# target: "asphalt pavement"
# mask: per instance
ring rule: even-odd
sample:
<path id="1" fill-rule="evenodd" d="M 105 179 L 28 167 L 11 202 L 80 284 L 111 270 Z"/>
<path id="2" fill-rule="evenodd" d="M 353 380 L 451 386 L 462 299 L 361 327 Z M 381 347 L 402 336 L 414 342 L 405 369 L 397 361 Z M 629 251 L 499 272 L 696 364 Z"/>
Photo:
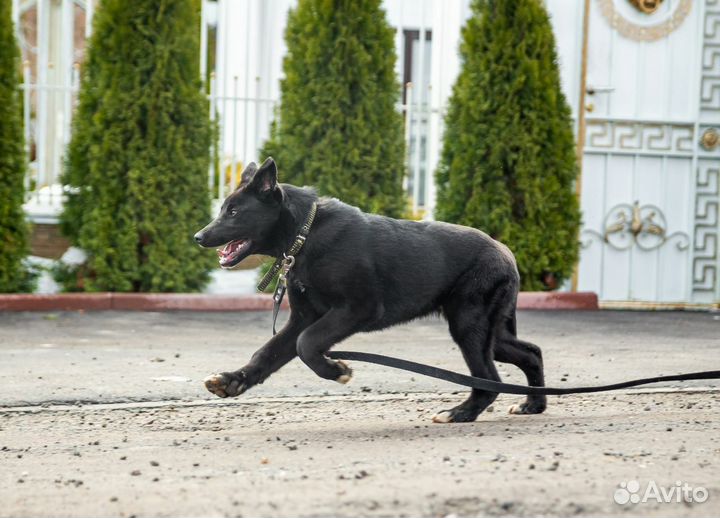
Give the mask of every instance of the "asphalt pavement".
<path id="1" fill-rule="evenodd" d="M 346 386 L 320 379 L 298 360 L 239 398 L 220 400 L 205 391 L 201 381 L 208 373 L 239 368 L 271 334 L 268 312 L 227 313 L 71 312 L 65 313 L 0 313 L 0 458 L 2 467 L 0 516 L 354 516 L 605 515 L 712 516 L 720 497 L 720 392 L 712 382 L 672 383 L 614 394 L 552 397 L 545 415 L 509 416 L 505 409 L 521 398 L 504 395 L 473 424 L 432 425 L 430 416 L 463 400 L 467 390 L 448 383 L 373 365 L 354 363 L 354 379 Z M 602 385 L 631 378 L 720 368 L 720 317 L 717 313 L 524 311 L 519 313 L 519 337 L 537 343 L 543 350 L 548 386 Z M 336 348 L 382 353 L 467 372 L 442 320 L 429 318 L 382 332 L 355 336 Z M 696 488 L 696 501 L 619 503 L 631 480 L 639 483 L 638 498 L 653 483 L 669 491 L 680 481 Z M 513 366 L 498 364 L 504 382 L 525 383 L 522 374 Z"/>

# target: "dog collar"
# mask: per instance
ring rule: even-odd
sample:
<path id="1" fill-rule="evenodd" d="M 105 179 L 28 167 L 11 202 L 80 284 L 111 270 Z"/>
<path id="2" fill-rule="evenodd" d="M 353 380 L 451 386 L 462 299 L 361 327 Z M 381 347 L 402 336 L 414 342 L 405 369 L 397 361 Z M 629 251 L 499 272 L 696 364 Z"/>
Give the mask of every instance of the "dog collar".
<path id="1" fill-rule="evenodd" d="M 263 277 L 257 286 L 257 290 L 261 292 L 265 290 L 280 270 L 283 269 L 281 280 L 285 277 L 294 264 L 295 260 L 295 256 L 301 249 L 306 239 L 316 215 L 317 209 L 317 203 L 313 202 L 307 217 L 299 233 L 288 251 L 281 257 L 276 258 L 275 262 L 271 268 Z"/>
<path id="2" fill-rule="evenodd" d="M 278 272 L 282 269 L 273 296 L 273 310 L 272 331 L 274 336 L 276 333 L 276 322 L 283 298 L 287 288 L 287 275 L 295 263 L 295 256 L 300 250 L 304 244 L 316 215 L 317 209 L 317 203 L 313 202 L 309 213 L 299 233 L 296 237 L 288 252 L 284 253 L 282 258 L 278 257 L 272 267 L 265 275 L 256 288 L 260 291 L 264 291 Z"/>

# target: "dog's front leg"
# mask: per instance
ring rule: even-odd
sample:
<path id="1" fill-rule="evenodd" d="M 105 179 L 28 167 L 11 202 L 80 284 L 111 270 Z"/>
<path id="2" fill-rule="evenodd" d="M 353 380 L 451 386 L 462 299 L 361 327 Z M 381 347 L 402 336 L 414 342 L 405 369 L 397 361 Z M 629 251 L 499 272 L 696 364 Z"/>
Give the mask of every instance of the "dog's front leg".
<path id="1" fill-rule="evenodd" d="M 251 387 L 262 382 L 273 373 L 291 360 L 297 355 L 296 346 L 298 335 L 313 321 L 302 317 L 300 313 L 293 311 L 287 324 L 281 331 L 270 339 L 265 345 L 255 352 L 247 365 L 234 372 L 225 372 L 211 375 L 204 380 L 207 390 L 220 397 L 233 397 L 241 394 Z"/>
<path id="2" fill-rule="evenodd" d="M 344 384 L 352 378 L 352 369 L 343 360 L 331 360 L 324 355 L 333 345 L 349 337 L 362 329 L 364 325 L 372 319 L 376 310 L 374 305 L 369 304 L 363 307 L 347 307 L 333 308 L 301 333 L 297 341 L 297 351 L 302 361 L 312 369 L 318 376 Z"/>

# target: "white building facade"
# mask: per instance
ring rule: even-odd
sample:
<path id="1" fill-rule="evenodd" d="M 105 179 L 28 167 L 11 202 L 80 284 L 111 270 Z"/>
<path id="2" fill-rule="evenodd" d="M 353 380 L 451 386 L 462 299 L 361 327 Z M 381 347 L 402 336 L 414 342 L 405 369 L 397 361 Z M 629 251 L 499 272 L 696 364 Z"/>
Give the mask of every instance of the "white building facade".
<path id="1" fill-rule="evenodd" d="M 578 188 L 583 214 L 581 259 L 571 289 L 596 291 L 606 305 L 661 307 L 718 305 L 720 294 L 720 0 L 545 0 L 556 36 L 564 92 L 572 109 L 581 165 Z M 266 139 L 279 97 L 286 17 L 295 0 L 203 0 L 201 72 L 210 81 L 211 116 L 219 122 L 220 141 L 216 152 L 222 174 L 210 173 L 207 180 L 218 201 L 233 187 L 244 164 L 257 159 L 258 149 Z M 417 215 L 431 219 L 435 200 L 433 176 L 441 146 L 444 110 L 460 65 L 458 51 L 461 28 L 470 13 L 469 0 L 384 0 L 390 25 L 396 29 L 397 73 L 403 88 L 397 107 L 405 114 L 405 136 L 408 146 L 406 187 Z M 33 192 L 27 206 L 30 217 L 51 218 L 58 208 L 57 165 L 62 145 L 40 151 L 49 137 L 66 143 L 69 111 L 76 86 L 71 50 L 78 24 L 71 29 L 57 21 L 63 33 L 58 84 L 47 84 L 52 45 L 36 45 L 37 71 L 26 79 L 25 92 L 62 90 L 62 102 L 43 108 L 48 100 L 37 99 L 28 136 L 33 148 L 30 187 Z M 37 5 L 38 34 L 52 26 L 52 12 L 67 24 L 75 8 L 91 19 L 92 3 L 87 0 L 16 0 L 16 17 Z M 45 192 L 54 205 L 48 211 Z M 64 127 L 60 138 L 52 128 Z M 33 53 L 25 42 L 24 54 Z"/>

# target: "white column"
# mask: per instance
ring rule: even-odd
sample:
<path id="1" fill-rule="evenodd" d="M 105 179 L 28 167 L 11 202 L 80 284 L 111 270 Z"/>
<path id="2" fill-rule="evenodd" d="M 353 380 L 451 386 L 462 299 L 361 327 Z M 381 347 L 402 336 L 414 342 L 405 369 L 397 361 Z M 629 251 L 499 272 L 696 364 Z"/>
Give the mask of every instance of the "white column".
<path id="1" fill-rule="evenodd" d="M 433 35 L 430 81 L 429 103 L 432 111 L 429 123 L 427 156 L 428 172 L 426 179 L 426 218 L 431 218 L 436 204 L 436 186 L 434 176 L 441 152 L 444 127 L 444 116 L 448 100 L 460 69 L 459 48 L 462 28 L 466 22 L 467 17 L 470 13 L 467 0 L 434 0 L 432 5 Z"/>
<path id="2" fill-rule="evenodd" d="M 48 149 L 47 138 L 49 133 L 48 128 L 48 92 L 46 86 L 48 81 L 49 49 L 49 16 L 50 0 L 37 0 L 37 42 L 38 50 L 36 80 L 37 90 L 37 105 L 36 122 L 37 128 L 36 132 L 37 138 L 37 173 L 36 180 L 39 188 L 46 181 L 48 165 Z"/>
<path id="3" fill-rule="evenodd" d="M 414 80 L 414 88 L 418 110 L 414 126 L 415 140 L 415 150 L 413 172 L 413 212 L 417 213 L 421 202 L 425 205 L 424 200 L 420 200 L 421 181 L 420 172 L 423 148 L 421 144 L 424 131 L 423 119 L 429 116 L 427 108 L 427 85 L 425 79 L 425 61 L 426 49 L 427 13 L 428 7 L 426 1 L 422 0 L 420 9 L 421 11 L 421 19 L 419 28 L 418 43 L 418 60 L 417 67 L 418 73 Z M 427 134 L 425 134 L 426 144 L 429 144 Z M 429 168 L 426 168 L 426 174 L 429 174 Z M 426 167 L 430 165 L 426 161 Z M 410 127 L 412 132 L 413 126 Z"/>
<path id="4" fill-rule="evenodd" d="M 19 25 L 20 13 L 19 0 L 12 0 L 12 6 L 11 17 L 15 30 L 15 31 L 19 31 Z"/>
<path id="5" fill-rule="evenodd" d="M 201 9 L 200 43 L 200 77 L 203 82 L 205 82 L 207 74 L 207 50 L 208 43 L 207 20 L 207 1 L 202 0 Z"/>
<path id="6" fill-rule="evenodd" d="M 59 164 L 63 158 L 61 156 L 64 152 L 64 147 L 69 143 L 71 127 L 72 107 L 72 92 L 74 68 L 74 6 L 72 0 L 62 0 L 62 15 L 60 31 L 61 31 L 60 37 L 62 42 L 61 51 L 61 58 L 58 64 L 59 84 L 62 88 L 61 92 L 58 96 L 58 102 L 62 102 L 60 115 L 59 128 L 60 132 L 58 140 L 63 149 L 57 158 Z M 58 166 L 57 174 L 59 175 L 60 171 Z"/>
<path id="7" fill-rule="evenodd" d="M 85 35 L 86 39 L 91 37 L 92 31 L 92 26 L 94 14 L 94 0 L 86 0 L 85 5 L 86 5 L 85 10 Z"/>

